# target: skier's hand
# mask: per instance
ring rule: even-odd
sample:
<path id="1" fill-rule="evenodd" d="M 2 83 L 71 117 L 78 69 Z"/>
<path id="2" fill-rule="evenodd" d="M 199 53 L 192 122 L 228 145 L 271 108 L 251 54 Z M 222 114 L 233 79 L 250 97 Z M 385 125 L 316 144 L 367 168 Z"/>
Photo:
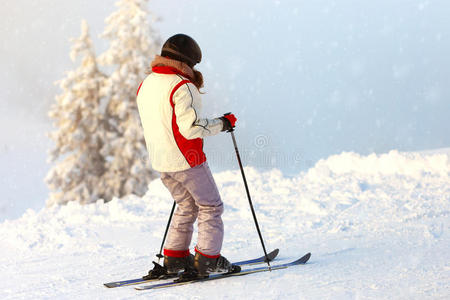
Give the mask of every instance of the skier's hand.
<path id="1" fill-rule="evenodd" d="M 234 114 L 230 113 L 226 114 L 222 117 L 219 118 L 223 121 L 223 126 L 222 131 L 231 131 L 235 126 L 237 119 Z"/>

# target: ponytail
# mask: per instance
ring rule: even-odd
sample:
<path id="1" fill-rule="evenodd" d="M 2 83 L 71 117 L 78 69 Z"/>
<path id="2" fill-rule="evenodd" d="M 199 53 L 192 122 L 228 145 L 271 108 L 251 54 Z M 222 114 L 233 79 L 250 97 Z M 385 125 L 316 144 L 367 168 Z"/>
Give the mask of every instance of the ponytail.
<path id="1" fill-rule="evenodd" d="M 204 85 L 203 76 L 201 72 L 197 70 L 193 69 L 194 74 L 194 78 L 191 79 L 192 83 L 196 86 L 199 91 Z"/>

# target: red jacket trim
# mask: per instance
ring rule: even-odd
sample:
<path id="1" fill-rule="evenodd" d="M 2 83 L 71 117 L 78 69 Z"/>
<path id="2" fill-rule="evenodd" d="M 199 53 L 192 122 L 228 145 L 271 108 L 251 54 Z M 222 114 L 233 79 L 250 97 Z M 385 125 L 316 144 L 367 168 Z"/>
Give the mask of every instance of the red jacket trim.
<path id="1" fill-rule="evenodd" d="M 190 78 L 190 76 L 173 67 L 165 66 L 154 66 L 156 67 L 152 67 L 152 72 L 154 72 L 160 74 L 178 74 L 186 78 Z"/>
<path id="2" fill-rule="evenodd" d="M 201 255 L 206 257 L 209 258 L 216 258 L 220 257 L 220 254 L 216 255 L 208 255 L 201 252 L 196 248 L 195 247 L 195 252 L 201 254 Z"/>
<path id="3" fill-rule="evenodd" d="M 173 89 L 170 95 L 170 103 L 172 107 L 172 129 L 175 140 L 178 147 L 181 152 L 190 166 L 191 168 L 201 164 L 206 161 L 206 157 L 203 151 L 203 140 L 200 138 L 191 139 L 187 139 L 180 133 L 179 128 L 176 121 L 175 106 L 173 101 L 173 97 L 178 88 L 185 84 L 189 83 L 189 80 L 181 80 Z"/>
<path id="4" fill-rule="evenodd" d="M 139 91 L 143 83 L 142 81 L 137 90 L 136 96 L 138 96 Z"/>
<path id="5" fill-rule="evenodd" d="M 185 257 L 190 255 L 189 249 L 187 250 L 174 250 L 164 249 L 164 255 L 167 256 L 180 258 Z"/>

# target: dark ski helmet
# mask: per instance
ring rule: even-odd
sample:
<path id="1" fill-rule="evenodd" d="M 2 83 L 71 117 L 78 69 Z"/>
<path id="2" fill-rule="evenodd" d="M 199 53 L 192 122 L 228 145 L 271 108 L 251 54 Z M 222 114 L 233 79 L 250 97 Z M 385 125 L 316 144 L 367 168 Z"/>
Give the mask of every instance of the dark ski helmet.
<path id="1" fill-rule="evenodd" d="M 186 63 L 192 68 L 195 64 L 200 63 L 202 56 L 201 50 L 199 46 L 196 41 L 187 35 L 183 34 L 176 34 L 168 39 L 164 44 L 161 51 L 161 56 L 168 57 L 176 60 L 181 61 Z"/>

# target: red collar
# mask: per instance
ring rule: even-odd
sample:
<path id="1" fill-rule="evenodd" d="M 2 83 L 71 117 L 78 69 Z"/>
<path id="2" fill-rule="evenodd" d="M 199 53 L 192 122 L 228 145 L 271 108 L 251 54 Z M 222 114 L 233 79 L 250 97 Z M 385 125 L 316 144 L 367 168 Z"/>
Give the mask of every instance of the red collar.
<path id="1" fill-rule="evenodd" d="M 190 80 L 190 76 L 182 72 L 176 68 L 167 66 L 155 66 L 153 67 L 152 68 L 152 72 L 154 72 L 160 74 L 178 74 L 186 78 L 189 78 Z"/>

